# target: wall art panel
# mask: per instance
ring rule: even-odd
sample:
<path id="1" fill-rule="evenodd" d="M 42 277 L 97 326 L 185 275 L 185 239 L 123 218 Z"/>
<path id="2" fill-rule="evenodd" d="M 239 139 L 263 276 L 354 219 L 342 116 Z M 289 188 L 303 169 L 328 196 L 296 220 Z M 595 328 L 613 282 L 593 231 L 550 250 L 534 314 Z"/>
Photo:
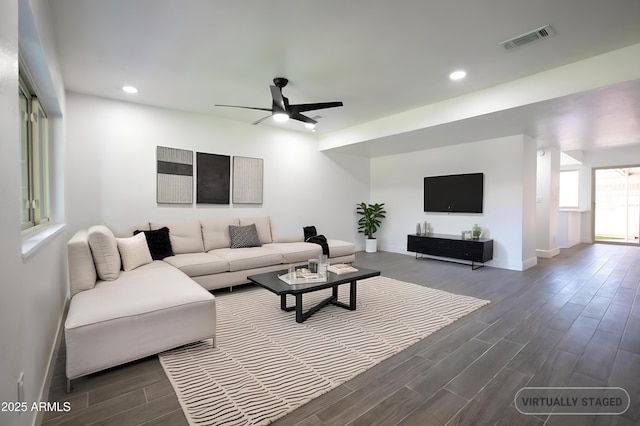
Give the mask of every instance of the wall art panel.
<path id="1" fill-rule="evenodd" d="M 230 156 L 197 152 L 196 155 L 197 177 L 196 202 L 199 204 L 230 204 Z"/>
<path id="2" fill-rule="evenodd" d="M 157 146 L 157 203 L 176 204 L 191 204 L 193 201 L 193 151 Z"/>
<path id="3" fill-rule="evenodd" d="M 263 201 L 263 159 L 255 158 L 241 157 L 235 156 L 233 159 L 233 204 L 261 204 Z"/>

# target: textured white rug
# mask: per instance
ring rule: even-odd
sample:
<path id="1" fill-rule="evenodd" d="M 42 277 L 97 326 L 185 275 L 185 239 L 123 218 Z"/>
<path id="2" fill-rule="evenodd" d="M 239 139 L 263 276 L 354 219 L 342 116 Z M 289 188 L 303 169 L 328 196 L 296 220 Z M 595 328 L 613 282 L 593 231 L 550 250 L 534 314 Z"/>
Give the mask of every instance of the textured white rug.
<path id="1" fill-rule="evenodd" d="M 358 281 L 357 310 L 353 311 L 330 305 L 323 308 L 302 324 L 295 323 L 295 312 L 281 311 L 279 297 L 261 288 L 251 287 L 216 296 L 217 318 L 217 347 L 213 349 L 211 340 L 189 345 L 160 354 L 160 361 L 177 394 L 190 425 L 266 425 L 292 411 L 299 406 L 347 381 L 362 372 L 489 302 L 382 277 Z M 330 292 L 320 291 L 303 295 L 304 306 L 315 304 Z M 348 285 L 342 285 L 339 300 L 348 300 Z"/>

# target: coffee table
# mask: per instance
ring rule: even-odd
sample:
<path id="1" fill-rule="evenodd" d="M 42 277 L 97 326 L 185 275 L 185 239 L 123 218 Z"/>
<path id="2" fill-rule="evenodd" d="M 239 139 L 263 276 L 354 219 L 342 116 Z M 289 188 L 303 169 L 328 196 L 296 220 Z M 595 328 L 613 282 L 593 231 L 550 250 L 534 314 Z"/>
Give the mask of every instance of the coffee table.
<path id="1" fill-rule="evenodd" d="M 319 283 L 287 284 L 277 277 L 288 272 L 286 270 L 266 273 L 248 276 L 247 279 L 281 297 L 280 306 L 283 311 L 296 311 L 296 323 L 302 323 L 321 308 L 329 304 L 341 307 L 350 310 L 356 310 L 356 303 L 357 281 L 381 275 L 379 271 L 353 266 L 359 271 L 340 275 L 328 271 L 327 281 Z M 329 288 L 332 288 L 332 295 L 311 308 L 306 312 L 302 311 L 302 294 Z M 346 282 L 350 284 L 349 300 L 348 304 L 338 301 L 338 287 Z M 287 306 L 286 297 L 288 294 L 295 295 L 295 306 Z"/>

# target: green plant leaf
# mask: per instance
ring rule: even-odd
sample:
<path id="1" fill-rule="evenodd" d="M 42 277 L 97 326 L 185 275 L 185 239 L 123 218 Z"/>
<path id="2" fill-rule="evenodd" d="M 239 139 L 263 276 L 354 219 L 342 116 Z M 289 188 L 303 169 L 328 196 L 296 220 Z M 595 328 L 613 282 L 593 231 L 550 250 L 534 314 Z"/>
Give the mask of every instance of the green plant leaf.
<path id="1" fill-rule="evenodd" d="M 371 240 L 381 225 L 381 219 L 386 217 L 386 212 L 384 209 L 384 203 L 367 204 L 367 203 L 362 202 L 357 204 L 356 213 L 363 216 L 358 221 L 358 232 L 364 234 Z"/>

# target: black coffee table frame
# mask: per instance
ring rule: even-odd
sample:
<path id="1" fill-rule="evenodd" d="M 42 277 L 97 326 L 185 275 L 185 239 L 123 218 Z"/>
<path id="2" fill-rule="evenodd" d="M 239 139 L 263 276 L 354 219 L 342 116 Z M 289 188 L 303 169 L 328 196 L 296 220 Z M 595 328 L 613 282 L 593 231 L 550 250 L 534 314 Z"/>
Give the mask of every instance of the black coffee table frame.
<path id="1" fill-rule="evenodd" d="M 359 280 L 381 275 L 379 271 L 356 267 L 359 271 L 352 273 L 339 275 L 329 272 L 327 281 L 320 283 L 288 284 L 279 279 L 278 276 L 287 273 L 287 271 L 279 271 L 255 275 L 246 277 L 252 282 L 280 296 L 280 308 L 285 311 L 296 311 L 296 323 L 302 323 L 319 310 L 325 306 L 330 304 L 350 310 L 356 310 L 357 288 L 357 281 Z M 302 294 L 320 290 L 328 288 L 332 288 L 332 294 L 305 312 L 303 312 Z M 349 283 L 349 302 L 345 303 L 338 300 L 338 289 L 340 285 Z M 286 296 L 290 294 L 295 297 L 295 306 L 287 306 Z"/>

